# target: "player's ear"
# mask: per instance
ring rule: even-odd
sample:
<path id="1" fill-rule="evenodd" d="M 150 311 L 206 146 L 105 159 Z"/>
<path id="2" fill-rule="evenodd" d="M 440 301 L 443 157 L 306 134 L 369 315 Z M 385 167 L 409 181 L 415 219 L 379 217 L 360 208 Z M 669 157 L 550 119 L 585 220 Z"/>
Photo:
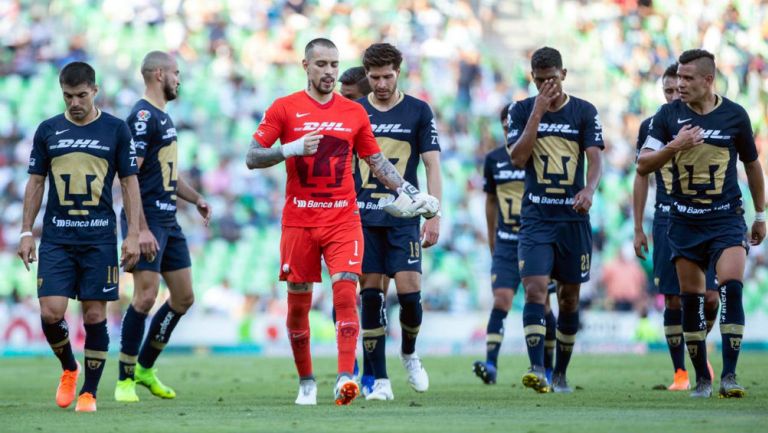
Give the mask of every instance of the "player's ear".
<path id="1" fill-rule="evenodd" d="M 309 65 L 309 61 L 306 59 L 302 59 L 302 66 L 305 71 L 307 71 Z"/>
<path id="2" fill-rule="evenodd" d="M 567 74 L 567 70 L 568 69 L 564 68 L 562 69 L 561 70 L 561 76 L 560 80 L 563 81 L 565 80 Z"/>

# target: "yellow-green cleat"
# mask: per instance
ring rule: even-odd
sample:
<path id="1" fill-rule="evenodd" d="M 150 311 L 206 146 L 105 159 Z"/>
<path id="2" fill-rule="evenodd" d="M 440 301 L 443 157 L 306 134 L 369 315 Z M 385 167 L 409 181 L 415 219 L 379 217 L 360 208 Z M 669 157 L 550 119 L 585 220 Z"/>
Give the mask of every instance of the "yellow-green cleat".
<path id="1" fill-rule="evenodd" d="M 158 397 L 166 399 L 172 399 L 176 397 L 175 391 L 171 388 L 163 384 L 156 376 L 157 368 L 145 368 L 138 364 L 135 366 L 135 383 L 147 387 L 152 394 Z"/>
<path id="2" fill-rule="evenodd" d="M 136 384 L 134 380 L 130 378 L 126 378 L 117 382 L 115 389 L 114 397 L 117 402 L 122 402 L 126 403 L 139 402 L 139 398 L 136 392 Z"/>

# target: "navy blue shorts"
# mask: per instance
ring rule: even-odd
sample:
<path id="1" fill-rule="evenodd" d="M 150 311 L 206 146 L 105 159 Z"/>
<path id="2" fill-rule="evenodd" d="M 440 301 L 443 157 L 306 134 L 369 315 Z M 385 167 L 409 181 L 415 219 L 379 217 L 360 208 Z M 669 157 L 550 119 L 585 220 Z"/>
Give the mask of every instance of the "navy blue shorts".
<path id="1" fill-rule="evenodd" d="M 688 224 L 682 221 L 672 219 L 667 232 L 671 253 L 671 262 L 682 257 L 694 262 L 705 272 L 711 267 L 715 266 L 720 256 L 725 249 L 739 245 L 749 251 L 749 244 L 747 238 L 747 228 L 742 216 L 733 217 L 733 218 L 714 220 L 705 224 Z"/>
<path id="2" fill-rule="evenodd" d="M 672 254 L 668 237 L 669 223 L 669 219 L 663 218 L 655 218 L 653 225 L 653 258 L 654 284 L 659 294 L 667 295 L 680 295 L 679 282 L 674 262 L 671 259 Z M 707 290 L 718 290 L 718 286 L 715 274 L 715 269 L 714 262 L 708 266 L 706 274 L 706 286 Z"/>
<path id="3" fill-rule="evenodd" d="M 184 235 L 180 226 L 177 224 L 173 226 L 161 226 L 149 223 L 149 227 L 158 242 L 159 249 L 153 262 L 149 262 L 143 254 L 133 270 L 146 270 L 160 273 L 173 271 L 190 267 L 191 261 L 189 249 Z M 121 219 L 123 239 L 127 232 L 127 223 L 125 219 Z"/>
<path id="4" fill-rule="evenodd" d="M 377 273 L 384 274 L 391 278 L 398 272 L 407 271 L 421 272 L 421 256 L 420 229 L 419 225 L 409 225 L 405 226 L 383 227 L 363 227 L 364 245 L 364 251 L 362 273 Z"/>
<path id="5" fill-rule="evenodd" d="M 53 296 L 62 296 L 83 301 L 93 300 L 108 301 L 118 300 L 118 292 L 119 272 L 117 248 L 115 244 L 79 245 L 66 245 L 44 242 L 39 245 L 38 284 L 38 297 Z"/>
<path id="6" fill-rule="evenodd" d="M 591 262 L 592 242 L 591 224 L 587 221 L 576 221 L 554 222 L 537 221 L 525 223 L 525 219 L 520 230 L 518 255 L 520 274 L 522 278 L 533 276 L 548 276 L 564 284 L 579 284 L 589 280 Z"/>
<path id="7" fill-rule="evenodd" d="M 518 264 L 518 242 L 501 241 L 497 238 L 495 243 L 495 247 L 492 259 L 491 275 L 492 289 L 505 288 L 517 291 L 521 281 Z"/>

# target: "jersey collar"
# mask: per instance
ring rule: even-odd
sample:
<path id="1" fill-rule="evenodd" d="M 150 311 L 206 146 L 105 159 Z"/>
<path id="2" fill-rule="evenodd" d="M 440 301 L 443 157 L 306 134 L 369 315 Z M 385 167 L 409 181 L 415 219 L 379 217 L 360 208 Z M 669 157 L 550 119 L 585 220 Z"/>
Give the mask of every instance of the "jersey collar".
<path id="1" fill-rule="evenodd" d="M 404 100 L 405 96 L 404 92 L 398 90 L 399 95 L 397 101 L 393 105 L 389 107 L 385 110 L 380 109 L 375 102 L 375 98 L 373 92 L 369 93 L 367 97 L 369 104 L 375 109 L 380 112 L 387 112 L 392 110 Z"/>
<path id="2" fill-rule="evenodd" d="M 96 107 L 94 107 L 97 111 L 97 113 L 95 117 L 90 121 L 84 124 L 80 124 L 76 122 L 72 119 L 70 117 L 66 111 L 64 113 L 65 119 L 74 125 L 78 127 L 83 127 L 88 125 L 94 122 L 99 119 L 102 113 L 102 111 Z"/>

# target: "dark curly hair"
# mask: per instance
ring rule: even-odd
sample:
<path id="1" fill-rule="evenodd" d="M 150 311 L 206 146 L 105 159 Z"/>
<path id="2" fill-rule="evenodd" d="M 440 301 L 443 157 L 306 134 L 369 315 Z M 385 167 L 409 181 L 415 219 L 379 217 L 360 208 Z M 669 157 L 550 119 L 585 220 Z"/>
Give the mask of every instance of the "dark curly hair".
<path id="1" fill-rule="evenodd" d="M 553 68 L 562 69 L 563 65 L 561 55 L 559 51 L 550 47 L 543 47 L 536 50 L 533 54 L 531 60 L 531 66 L 532 70 Z"/>
<path id="2" fill-rule="evenodd" d="M 367 71 L 372 67 L 382 67 L 388 65 L 392 65 L 393 69 L 399 70 L 403 59 L 402 54 L 396 47 L 388 43 L 375 43 L 367 48 L 364 53 L 362 62 L 365 69 Z"/>

